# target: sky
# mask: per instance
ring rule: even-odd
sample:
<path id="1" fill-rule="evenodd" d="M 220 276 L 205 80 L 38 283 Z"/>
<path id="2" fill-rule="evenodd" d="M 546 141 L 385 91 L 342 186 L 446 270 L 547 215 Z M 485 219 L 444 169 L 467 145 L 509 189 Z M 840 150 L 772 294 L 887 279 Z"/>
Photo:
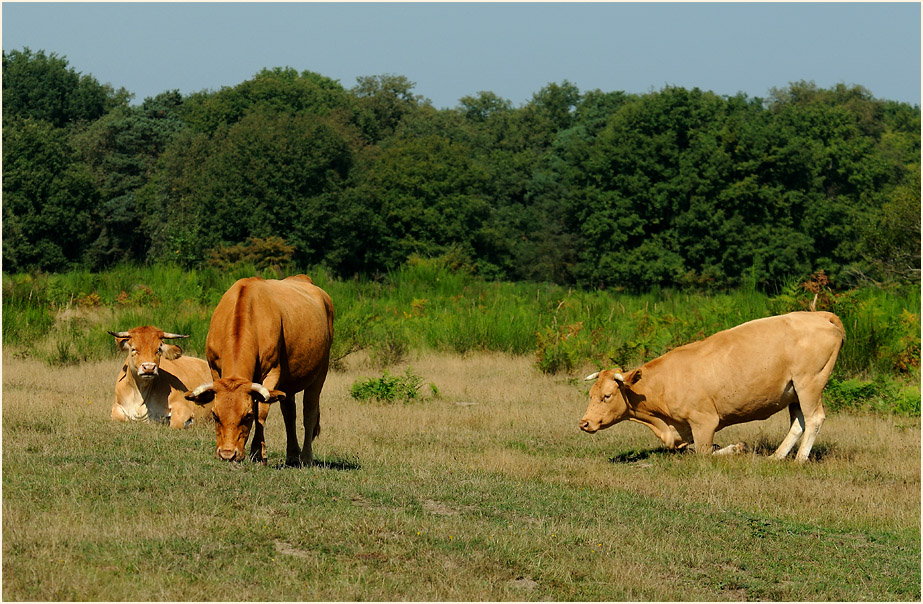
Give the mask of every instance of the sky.
<path id="1" fill-rule="evenodd" d="M 430 100 L 436 108 L 456 108 L 460 98 L 488 90 L 520 107 L 547 84 L 568 81 L 583 91 L 644 93 L 674 86 L 766 98 L 772 90 L 806 79 L 825 89 L 840 84 L 865 86 L 875 98 L 921 104 L 921 3 L 421 3 L 301 3 L 156 3 L 116 2 L 88 3 L 2 2 L 2 50 L 33 49 L 64 56 L 72 69 L 135 94 L 134 103 L 175 88 L 184 94 L 238 85 L 264 68 L 287 67 L 319 73 L 352 88 L 360 76 L 396 74 L 415 82 L 414 93 Z"/>

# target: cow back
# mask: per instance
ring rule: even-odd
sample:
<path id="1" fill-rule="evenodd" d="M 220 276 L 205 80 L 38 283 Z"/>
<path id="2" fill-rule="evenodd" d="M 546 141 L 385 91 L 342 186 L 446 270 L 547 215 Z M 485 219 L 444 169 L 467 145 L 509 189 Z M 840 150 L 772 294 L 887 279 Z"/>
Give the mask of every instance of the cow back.
<path id="1" fill-rule="evenodd" d="M 716 412 L 723 425 L 767 418 L 795 400 L 794 383 L 807 376 L 819 374 L 831 368 L 842 344 L 844 335 L 842 324 L 834 314 L 823 312 L 797 312 L 784 315 L 755 320 L 715 334 L 706 339 L 677 348 L 641 367 L 643 377 L 634 389 L 660 412 L 670 416 L 687 418 L 699 412 Z"/>
<path id="2" fill-rule="evenodd" d="M 300 275 L 280 280 L 266 280 L 256 277 L 238 280 L 222 297 L 212 317 L 207 340 L 207 358 L 213 378 L 238 377 L 261 383 L 272 372 L 278 372 L 278 387 L 299 390 L 320 371 L 326 372 L 332 338 L 333 306 L 329 296 L 306 276 Z"/>

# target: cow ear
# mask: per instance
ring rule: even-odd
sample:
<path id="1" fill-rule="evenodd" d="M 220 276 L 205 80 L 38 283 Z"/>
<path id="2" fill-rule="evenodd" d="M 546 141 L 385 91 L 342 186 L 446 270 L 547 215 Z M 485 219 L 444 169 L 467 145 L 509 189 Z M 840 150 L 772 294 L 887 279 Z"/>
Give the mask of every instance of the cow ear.
<path id="1" fill-rule="evenodd" d="M 286 396 L 284 392 L 276 390 L 270 390 L 269 393 L 269 397 L 261 401 L 266 404 L 270 404 L 285 400 Z M 263 397 L 255 392 L 254 393 L 257 399 L 263 399 Z"/>
<path id="2" fill-rule="evenodd" d="M 171 344 L 162 344 L 162 354 L 164 359 L 171 360 L 175 360 L 181 357 L 183 353 L 183 349 L 179 346 Z"/>
<path id="3" fill-rule="evenodd" d="M 274 403 L 285 399 L 286 397 L 285 393 L 281 391 L 275 390 L 270 391 L 259 383 L 253 383 L 252 385 L 250 394 L 259 402 L 266 404 Z"/>
<path id="4" fill-rule="evenodd" d="M 114 337 L 116 342 L 117 347 L 121 350 L 127 352 L 129 349 L 129 345 L 128 343 L 130 338 L 127 334 L 108 331 L 108 333 Z"/>
<path id="5" fill-rule="evenodd" d="M 640 380 L 641 376 L 641 369 L 636 370 L 626 374 L 618 373 L 618 372 L 613 375 L 613 379 L 618 383 L 619 387 L 626 386 L 632 386 Z"/>
<path id="6" fill-rule="evenodd" d="M 184 398 L 195 403 L 197 405 L 206 405 L 214 400 L 216 392 L 214 388 L 211 384 L 205 386 L 201 386 L 193 391 L 188 391 L 184 394 Z"/>

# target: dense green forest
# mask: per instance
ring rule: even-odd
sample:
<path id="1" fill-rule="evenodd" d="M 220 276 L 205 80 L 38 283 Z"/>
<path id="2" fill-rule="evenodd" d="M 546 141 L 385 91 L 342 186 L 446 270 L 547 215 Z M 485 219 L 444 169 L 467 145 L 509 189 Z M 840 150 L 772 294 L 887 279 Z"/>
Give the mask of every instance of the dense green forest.
<path id="1" fill-rule="evenodd" d="M 920 265 L 920 107 L 875 98 L 861 86 L 818 87 L 810 82 L 791 83 L 760 98 L 670 87 L 644 94 L 579 90 L 568 81 L 547 84 L 520 108 L 488 91 L 463 97 L 453 109 L 435 109 L 403 75 L 362 76 L 351 89 L 321 74 L 289 68 L 266 69 L 238 85 L 186 95 L 171 90 L 132 105 L 132 95 L 79 73 L 60 55 L 27 49 L 3 53 L 3 271 L 99 270 L 123 263 L 171 262 L 190 269 L 213 266 L 249 247 L 274 247 L 284 261 L 301 266 L 323 266 L 339 277 L 380 275 L 403 265 L 411 257 L 442 258 L 484 278 L 638 290 L 656 287 L 710 289 L 744 285 L 778 289 L 787 280 L 822 270 L 837 284 L 918 281 Z"/>

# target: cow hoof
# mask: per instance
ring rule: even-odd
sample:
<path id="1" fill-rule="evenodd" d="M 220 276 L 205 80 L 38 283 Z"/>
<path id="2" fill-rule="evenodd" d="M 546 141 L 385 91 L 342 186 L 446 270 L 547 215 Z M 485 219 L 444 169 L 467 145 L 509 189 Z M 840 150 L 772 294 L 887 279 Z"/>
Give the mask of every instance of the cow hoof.
<path id="1" fill-rule="evenodd" d="M 298 457 L 287 457 L 285 463 L 286 466 L 291 467 L 300 467 L 303 465 L 301 459 Z"/>

